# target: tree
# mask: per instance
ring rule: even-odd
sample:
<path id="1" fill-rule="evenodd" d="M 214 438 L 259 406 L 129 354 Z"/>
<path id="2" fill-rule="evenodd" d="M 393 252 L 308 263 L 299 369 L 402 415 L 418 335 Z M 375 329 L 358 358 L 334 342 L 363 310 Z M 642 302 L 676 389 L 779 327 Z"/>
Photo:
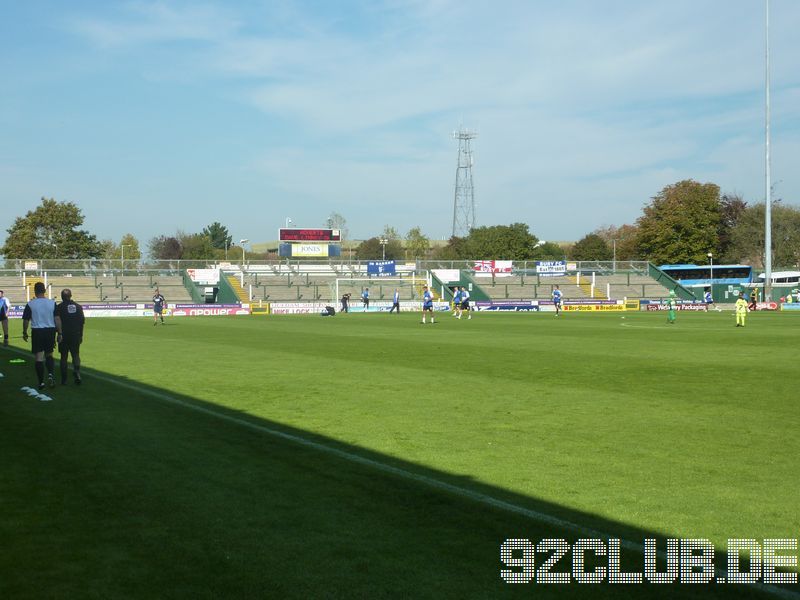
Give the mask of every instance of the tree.
<path id="1" fill-rule="evenodd" d="M 379 260 L 384 258 L 384 248 L 380 242 L 381 237 L 372 237 L 362 242 L 356 249 L 356 258 L 359 260 Z M 403 251 L 402 244 L 397 240 L 389 240 L 385 247 L 385 260 L 395 260 L 403 257 Z"/>
<path id="2" fill-rule="evenodd" d="M 611 260 L 613 256 L 612 250 L 603 238 L 593 232 L 585 236 L 575 243 L 570 254 L 571 258 L 578 261 L 604 261 Z"/>
<path id="3" fill-rule="evenodd" d="M 18 217 L 7 231 L 9 235 L 0 251 L 7 258 L 71 259 L 97 257 L 102 255 L 103 247 L 96 237 L 83 230 L 78 228 L 83 225 L 84 217 L 77 205 L 71 202 L 58 202 L 53 199 L 42 198 L 41 203 L 35 210 L 26 212 L 25 217 Z"/>
<path id="4" fill-rule="evenodd" d="M 466 245 L 466 238 L 462 237 L 454 236 L 449 239 L 447 244 L 439 248 L 434 251 L 434 258 L 441 260 L 465 260 L 467 256 Z"/>
<path id="5" fill-rule="evenodd" d="M 106 259 L 113 259 L 115 254 L 117 250 L 117 245 L 110 239 L 105 239 L 99 242 L 101 248 L 100 252 L 99 257 Z"/>
<path id="6" fill-rule="evenodd" d="M 409 256 L 415 259 L 420 258 L 425 258 L 429 252 L 430 246 L 430 239 L 422 233 L 421 228 L 418 226 L 409 230 L 406 236 L 406 249 Z"/>
<path id="7" fill-rule="evenodd" d="M 465 250 L 467 255 L 462 258 L 472 258 L 484 260 L 524 260 L 533 258 L 536 252 L 535 246 L 537 242 L 537 238 L 529 232 L 528 225 L 521 223 L 514 223 L 507 226 L 501 225 L 480 227 L 472 229 L 466 239 Z"/>
<path id="8" fill-rule="evenodd" d="M 137 260 L 141 259 L 141 252 L 138 239 L 132 234 L 127 233 L 122 236 L 120 244 L 120 249 L 125 246 L 124 252 L 120 251 L 120 257 L 123 257 L 127 260 Z"/>
<path id="9" fill-rule="evenodd" d="M 329 229 L 338 229 L 340 232 L 341 240 L 344 241 L 348 239 L 349 231 L 346 225 L 346 219 L 340 214 L 336 212 L 332 212 L 326 220 L 325 223 L 325 227 Z"/>
<path id="10" fill-rule="evenodd" d="M 204 233 L 186 234 L 179 231 L 178 238 L 181 248 L 181 254 L 180 258 L 184 260 L 205 260 L 214 258 L 214 248 L 210 237 Z"/>
<path id="11" fill-rule="evenodd" d="M 536 248 L 533 258 L 537 260 L 563 260 L 565 257 L 565 249 L 553 242 L 546 242 Z"/>
<path id="12" fill-rule="evenodd" d="M 625 224 L 618 227 L 613 225 L 600 227 L 593 232 L 602 238 L 612 250 L 612 259 L 624 261 L 636 260 L 638 256 L 637 242 L 638 236 L 638 229 L 637 225 Z"/>
<path id="13" fill-rule="evenodd" d="M 501 225 L 480 227 L 472 229 L 467 237 L 452 236 L 446 246 L 437 249 L 434 253 L 435 258 L 441 260 L 470 260 L 474 259 L 487 260 L 499 260 L 564 259 L 564 250 L 555 243 L 548 242 L 537 246 L 538 238 L 529 232 L 527 224 L 515 223 L 508 226 Z"/>
<path id="14" fill-rule="evenodd" d="M 397 240 L 402 239 L 397 229 L 388 225 L 385 225 L 381 237 L 391 240 Z"/>
<path id="15" fill-rule="evenodd" d="M 690 179 L 665 187 L 644 209 L 644 213 L 637 221 L 638 228 L 637 245 L 642 256 L 655 263 L 683 263 L 706 264 L 708 251 L 718 254 L 718 235 L 721 213 L 719 187 L 711 183 L 701 184 Z"/>
<path id="16" fill-rule="evenodd" d="M 127 233 L 122 236 L 119 245 L 110 240 L 105 240 L 101 243 L 106 247 L 105 258 L 114 259 L 137 260 L 141 258 L 141 253 L 138 240 L 133 234 Z"/>
<path id="17" fill-rule="evenodd" d="M 172 236 L 166 236 L 162 235 L 151 239 L 148 243 L 148 251 L 151 258 L 157 260 L 172 260 L 181 258 L 182 250 L 180 242 L 178 239 Z"/>
<path id="18" fill-rule="evenodd" d="M 764 269 L 765 219 L 765 203 L 745 207 L 731 233 L 731 243 L 727 258 L 732 262 L 748 264 L 760 269 Z M 773 263 L 777 268 L 796 268 L 800 263 L 800 210 L 774 201 L 772 211 L 772 241 Z"/>
<path id="19" fill-rule="evenodd" d="M 210 239 L 212 248 L 221 249 L 230 248 L 232 241 L 232 237 L 229 233 L 228 228 L 216 221 L 202 230 L 202 233 Z"/>
<path id="20" fill-rule="evenodd" d="M 747 203 L 738 194 L 733 195 L 723 195 L 721 199 L 720 221 L 718 234 L 719 244 L 718 246 L 719 258 L 721 262 L 736 262 L 730 258 L 734 252 L 732 234 L 747 207 Z"/>

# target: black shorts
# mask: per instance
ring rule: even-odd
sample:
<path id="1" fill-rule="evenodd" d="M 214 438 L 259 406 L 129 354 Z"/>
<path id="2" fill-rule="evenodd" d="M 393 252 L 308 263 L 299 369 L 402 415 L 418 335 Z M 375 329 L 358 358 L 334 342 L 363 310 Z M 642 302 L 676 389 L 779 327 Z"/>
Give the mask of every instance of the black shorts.
<path id="1" fill-rule="evenodd" d="M 163 312 L 163 308 L 155 308 L 154 306 L 154 314 L 159 315 L 161 315 Z"/>
<path id="2" fill-rule="evenodd" d="M 31 333 L 32 352 L 35 354 L 40 352 L 51 353 L 53 352 L 55 345 L 56 328 L 34 328 Z"/>
<path id="3" fill-rule="evenodd" d="M 469 302 L 470 301 L 466 300 L 462 302 L 461 303 L 461 309 L 465 310 L 469 310 L 470 306 Z"/>
<path id="4" fill-rule="evenodd" d="M 69 353 L 76 355 L 79 353 L 79 349 L 81 342 L 80 338 L 75 337 L 71 337 L 65 336 L 59 344 L 58 342 L 58 350 L 61 355 Z"/>

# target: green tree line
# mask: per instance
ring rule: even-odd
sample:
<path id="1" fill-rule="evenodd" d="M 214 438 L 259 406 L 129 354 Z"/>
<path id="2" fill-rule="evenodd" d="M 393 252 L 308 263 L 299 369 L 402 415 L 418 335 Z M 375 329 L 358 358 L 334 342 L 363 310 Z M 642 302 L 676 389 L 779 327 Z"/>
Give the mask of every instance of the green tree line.
<path id="1" fill-rule="evenodd" d="M 463 237 L 452 237 L 446 244 L 434 245 L 418 225 L 403 235 L 393 226 L 385 225 L 382 232 L 355 245 L 349 241 L 346 218 L 334 211 L 323 222 L 323 226 L 339 229 L 344 243 L 356 259 L 529 260 L 648 260 L 657 264 L 672 263 L 704 264 L 710 252 L 717 263 L 742 263 L 761 268 L 764 263 L 764 203 L 749 204 L 738 195 L 724 195 L 716 184 L 684 180 L 664 187 L 643 206 L 642 213 L 633 224 L 601 226 L 571 244 L 540 240 L 525 223 L 476 227 Z M 13 221 L 0 253 L 7 258 L 95 258 L 137 260 L 144 257 L 140 242 L 128 232 L 118 242 L 108 239 L 100 240 L 83 228 L 84 216 L 76 204 L 42 197 L 40 205 Z M 150 259 L 218 260 L 238 258 L 238 249 L 231 255 L 234 242 L 226 226 L 216 221 L 196 233 L 182 231 L 153 237 L 144 246 Z M 797 267 L 800 263 L 800 210 L 777 199 L 773 204 L 772 256 L 774 266 Z M 248 252 L 250 259 L 276 258 L 275 254 Z"/>

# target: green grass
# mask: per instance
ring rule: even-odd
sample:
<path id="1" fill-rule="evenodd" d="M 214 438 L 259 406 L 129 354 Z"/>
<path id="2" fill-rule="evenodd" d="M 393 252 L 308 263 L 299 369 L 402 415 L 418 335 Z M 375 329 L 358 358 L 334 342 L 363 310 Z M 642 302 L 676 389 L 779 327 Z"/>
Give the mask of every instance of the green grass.
<path id="1" fill-rule="evenodd" d="M 494 597 L 507 594 L 586 595 L 584 586 L 507 586 L 500 581 L 499 546 L 505 538 L 577 537 L 576 533 L 264 432 L 280 431 L 364 458 L 634 542 L 647 537 L 708 537 L 723 551 L 727 538 L 800 538 L 800 484 L 796 475 L 800 425 L 796 374 L 800 314 L 753 314 L 744 330 L 733 327 L 733 314 L 680 314 L 676 326 L 667 326 L 662 314 L 614 314 L 481 314 L 469 322 L 442 315 L 435 326 L 418 324 L 418 315 L 338 315 L 334 318 L 300 317 L 171 319 L 164 328 L 139 319 L 91 319 L 83 349 L 85 386 L 55 389 L 51 404 L 29 399 L 17 390 L 34 383 L 32 364 L 8 364 L 19 353 L 0 349 L 1 397 L 0 541 L 13 551 L 0 553 L 0 597 L 439 597 Z M 592 596 L 752 595 L 757 590 L 730 586 L 624 587 L 592 587 Z"/>

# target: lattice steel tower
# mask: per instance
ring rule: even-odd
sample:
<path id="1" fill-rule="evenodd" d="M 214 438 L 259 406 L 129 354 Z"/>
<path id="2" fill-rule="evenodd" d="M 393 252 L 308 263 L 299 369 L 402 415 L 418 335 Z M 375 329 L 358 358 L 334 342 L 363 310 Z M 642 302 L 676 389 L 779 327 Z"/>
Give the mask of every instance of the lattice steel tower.
<path id="1" fill-rule="evenodd" d="M 473 161 L 471 141 L 478 136 L 476 132 L 461 128 L 459 131 L 453 133 L 453 138 L 458 140 L 459 144 L 455 186 L 452 236 L 466 237 L 476 224 L 476 211 L 472 171 Z"/>

